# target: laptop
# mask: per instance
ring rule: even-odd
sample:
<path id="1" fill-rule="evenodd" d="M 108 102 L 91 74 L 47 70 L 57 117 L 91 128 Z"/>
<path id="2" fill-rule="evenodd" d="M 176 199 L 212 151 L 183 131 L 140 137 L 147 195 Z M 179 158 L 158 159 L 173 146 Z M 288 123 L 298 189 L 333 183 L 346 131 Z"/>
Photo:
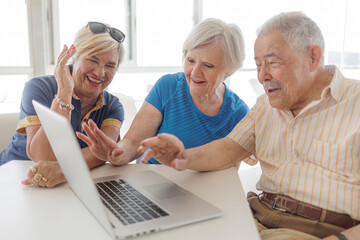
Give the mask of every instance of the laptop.
<path id="1" fill-rule="evenodd" d="M 92 179 L 90 173 L 71 125 L 66 118 L 33 100 L 33 104 L 57 159 L 67 181 L 72 190 L 110 236 L 114 239 L 122 239 L 135 237 L 159 231 L 177 227 L 221 216 L 222 211 L 209 203 L 184 189 L 152 170 L 143 171 L 126 174 Z"/>

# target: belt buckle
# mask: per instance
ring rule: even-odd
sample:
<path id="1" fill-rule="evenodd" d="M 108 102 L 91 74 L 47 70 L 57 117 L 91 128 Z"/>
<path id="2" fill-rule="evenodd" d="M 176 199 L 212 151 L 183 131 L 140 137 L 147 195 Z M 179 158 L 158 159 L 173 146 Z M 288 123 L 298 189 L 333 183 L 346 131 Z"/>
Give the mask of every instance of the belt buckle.
<path id="1" fill-rule="evenodd" d="M 276 194 L 276 195 L 273 201 L 272 205 L 272 209 L 281 211 L 282 212 L 286 212 L 286 210 L 281 208 L 276 207 L 276 201 L 279 195 L 280 194 Z"/>

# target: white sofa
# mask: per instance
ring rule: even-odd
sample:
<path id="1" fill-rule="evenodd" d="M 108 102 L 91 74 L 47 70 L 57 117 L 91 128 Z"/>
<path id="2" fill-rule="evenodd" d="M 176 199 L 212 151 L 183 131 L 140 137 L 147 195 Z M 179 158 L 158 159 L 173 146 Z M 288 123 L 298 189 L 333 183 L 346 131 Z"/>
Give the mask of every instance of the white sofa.
<path id="1" fill-rule="evenodd" d="M 15 112 L 17 113 L 6 113 L 0 114 L 0 136 L 1 134 L 0 141 L 0 152 L 3 151 L 10 142 L 11 140 L 11 138 L 15 132 L 17 126 L 19 113 Z"/>
<path id="2" fill-rule="evenodd" d="M 120 135 L 121 139 L 125 136 L 126 132 L 128 131 L 135 116 L 137 112 L 137 111 L 134 99 L 131 97 L 127 95 L 120 93 L 115 92 L 111 92 L 113 95 L 118 97 L 120 102 L 122 103 L 124 109 L 124 113 L 125 117 L 123 124 L 120 131 Z"/>

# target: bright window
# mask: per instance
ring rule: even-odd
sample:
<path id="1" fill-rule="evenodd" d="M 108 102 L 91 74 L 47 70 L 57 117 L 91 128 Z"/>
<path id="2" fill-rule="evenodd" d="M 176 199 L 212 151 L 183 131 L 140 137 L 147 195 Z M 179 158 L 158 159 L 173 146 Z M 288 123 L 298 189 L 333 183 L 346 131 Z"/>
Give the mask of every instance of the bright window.
<path id="1" fill-rule="evenodd" d="M 218 6 L 218 1 L 214 0 L 203 1 L 204 9 L 203 18 L 214 17 L 220 18 L 226 21 L 235 23 L 240 27 L 243 32 L 246 43 L 246 55 L 245 68 L 254 68 L 253 53 L 253 47 L 256 36 L 256 29 L 269 18 L 276 14 L 287 11 L 302 11 L 316 22 L 324 34 L 326 49 L 325 62 L 343 67 L 360 66 L 360 59 L 355 57 L 360 55 L 360 46 L 359 48 L 360 35 L 358 30 L 360 27 L 360 17 L 357 10 L 360 8 L 360 2 L 356 0 L 333 0 L 329 1 L 325 0 L 314 1 L 314 0 L 291 1 L 285 0 L 263 1 L 251 1 L 223 0 L 221 9 Z M 344 49 L 344 55 L 347 60 L 343 64 L 341 60 Z M 351 55 L 352 63 L 346 56 Z"/>
<path id="2" fill-rule="evenodd" d="M 137 60 L 138 66 L 178 66 L 182 65 L 182 46 L 185 39 L 193 25 L 193 1 L 191 0 L 174 1 L 164 0 L 140 0 L 136 2 L 137 32 Z"/>
<path id="3" fill-rule="evenodd" d="M 54 41 L 55 60 L 64 44 L 71 45 L 78 29 L 89 21 L 98 21 L 107 23 L 121 30 L 126 34 L 125 47 L 125 60 L 108 91 L 120 92 L 132 96 L 139 106 L 156 80 L 165 74 L 182 70 L 182 46 L 198 15 L 205 19 L 211 17 L 220 18 L 227 22 L 237 23 L 245 36 L 246 57 L 243 69 L 234 74 L 227 82 L 229 87 L 251 106 L 255 103 L 256 97 L 262 92 L 256 81 L 256 73 L 253 54 L 253 46 L 256 36 L 256 29 L 266 20 L 272 16 L 284 11 L 302 11 L 317 22 L 323 33 L 326 45 L 325 63 L 335 64 L 341 68 L 346 76 L 359 80 L 360 72 L 360 16 L 357 11 L 360 7 L 360 0 L 275 0 L 271 1 L 263 0 L 250 1 L 240 0 L 207 0 L 134 0 L 59 0 L 36 1 L 13 0 L 0 2 L 0 14 L 4 20 L 11 19 L 11 24 L 1 20 L 0 26 L 3 31 L 0 47 L 1 52 L 0 59 L 0 112 L 12 104 L 18 109 L 23 84 L 28 79 L 39 69 L 46 69 L 46 73 L 53 73 L 53 67 L 47 59 L 51 54 L 43 51 L 45 45 L 30 41 L 29 35 L 46 38 L 54 32 L 54 39 L 49 38 L 44 41 Z M 194 13 L 194 3 L 201 3 L 199 14 Z M 28 26 L 28 13 L 32 13 L 32 20 L 35 26 Z M 54 6 L 54 15 L 42 5 Z M 54 44 L 45 42 L 49 47 Z"/>
<path id="4" fill-rule="evenodd" d="M 358 13 L 360 6 L 360 2 L 356 0 L 320 0 L 316 1 L 312 0 L 292 1 L 287 0 L 257 1 L 222 0 L 220 9 L 218 0 L 205 0 L 203 3 L 203 19 L 210 18 L 210 17 L 223 19 L 224 21 L 234 23 L 238 25 L 242 31 L 245 39 L 246 57 L 243 68 L 248 70 L 238 72 L 232 76 L 229 82 L 230 88 L 235 92 L 251 107 L 256 102 L 256 96 L 263 92 L 256 80 L 256 75 L 254 59 L 254 52 L 253 48 L 256 37 L 256 30 L 268 19 L 276 14 L 287 11 L 301 11 L 314 20 L 320 28 L 324 36 L 325 42 L 325 64 L 334 64 L 342 68 L 360 67 L 360 31 L 360 17 Z M 346 71 L 353 76 L 357 74 L 359 77 L 360 69 L 353 71 Z"/>
<path id="5" fill-rule="evenodd" d="M 26 5 L 24 0 L 15 0 L 11 1 L 0 1 L 0 14 L 1 18 L 0 25 L 0 29 L 2 30 L 0 43 L 0 66 L 30 66 L 29 47 L 27 12 Z"/>
<path id="6" fill-rule="evenodd" d="M 0 67 L 2 70 L 2 74 L 0 74 L 0 113 L 15 112 L 19 110 L 22 89 L 25 82 L 28 79 L 28 75 L 21 73 L 24 71 L 24 67 L 28 69 L 30 65 L 29 40 L 28 33 L 27 8 L 26 7 L 25 1 L 17 0 L 12 1 L 0 1 L 0 14 L 2 21 L 0 21 L 0 29 L 2 30 L 0 42 Z M 23 70 L 16 71 L 21 68 Z"/>
<path id="7" fill-rule="evenodd" d="M 105 23 L 109 24 L 113 27 L 117 28 L 123 32 L 127 35 L 125 26 L 126 26 L 125 20 L 127 15 L 126 16 L 125 5 L 124 0 L 104 0 L 100 1 L 96 0 L 60 0 L 59 3 L 59 24 L 60 44 L 59 48 L 62 49 L 63 45 L 66 44 L 69 46 L 73 43 L 76 34 L 79 29 L 90 21 L 96 21 Z"/>
<path id="8" fill-rule="evenodd" d="M 346 67 L 356 68 L 360 68 L 360 29 L 360 17 L 359 13 L 360 5 L 360 1 L 356 0 L 348 0 L 347 8 L 346 23 L 346 27 L 344 31 L 344 56 L 343 61 L 344 61 L 343 65 Z M 356 78 L 360 78 L 360 74 L 358 74 Z"/>

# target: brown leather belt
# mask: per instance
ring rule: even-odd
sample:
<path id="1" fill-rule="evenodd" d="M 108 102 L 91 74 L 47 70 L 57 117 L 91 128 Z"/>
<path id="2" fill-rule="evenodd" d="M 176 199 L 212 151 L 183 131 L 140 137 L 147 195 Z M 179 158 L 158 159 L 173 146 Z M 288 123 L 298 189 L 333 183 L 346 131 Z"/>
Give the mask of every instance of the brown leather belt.
<path id="1" fill-rule="evenodd" d="M 349 215 L 328 210 L 324 209 L 302 202 L 290 197 L 283 195 L 263 192 L 263 193 L 259 195 L 261 200 L 268 204 L 274 209 L 300 216 L 311 219 L 335 225 L 347 229 L 352 227 L 360 223 L 360 221 L 352 219 Z"/>

